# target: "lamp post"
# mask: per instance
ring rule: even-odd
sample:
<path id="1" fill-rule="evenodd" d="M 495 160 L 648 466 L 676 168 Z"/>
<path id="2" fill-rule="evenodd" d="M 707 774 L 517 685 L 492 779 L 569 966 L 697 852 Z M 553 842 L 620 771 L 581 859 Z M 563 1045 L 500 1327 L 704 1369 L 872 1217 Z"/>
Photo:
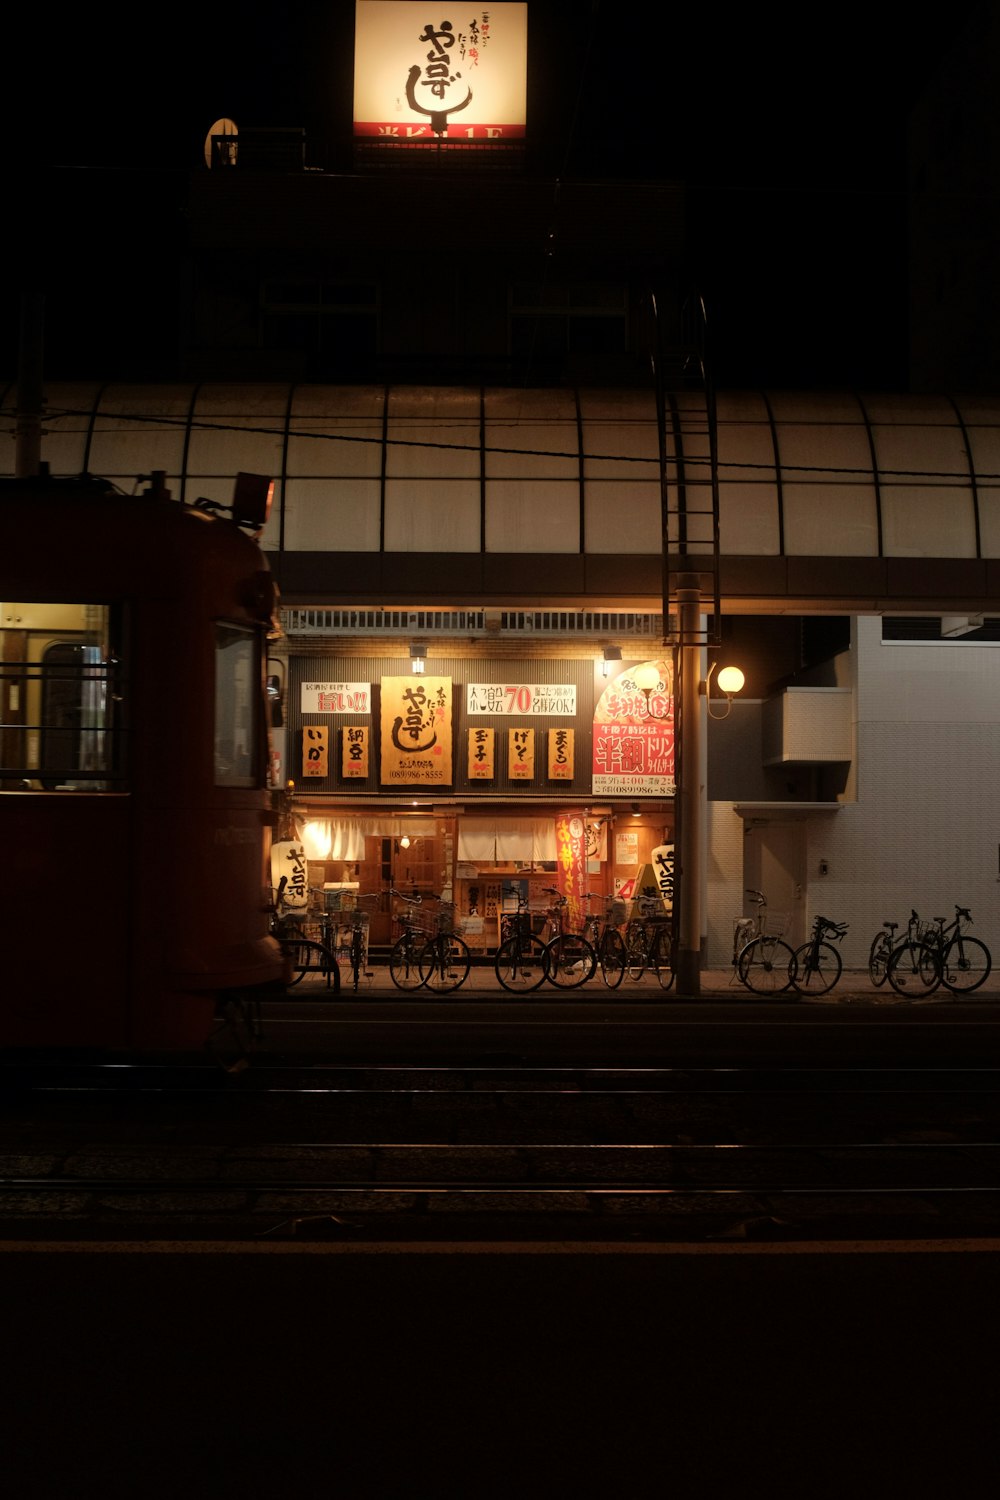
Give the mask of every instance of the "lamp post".
<path id="1" fill-rule="evenodd" d="M 678 781 L 676 799 L 679 836 L 677 881 L 679 912 L 677 933 L 676 978 L 679 993 L 698 999 L 701 993 L 702 844 L 704 787 L 702 783 L 702 723 L 699 700 L 701 681 L 701 601 L 700 580 L 698 574 L 679 574 L 676 594 L 678 639 L 677 706 L 680 733 Z"/>
<path id="2" fill-rule="evenodd" d="M 694 998 L 700 997 L 702 919 L 703 915 L 705 814 L 708 796 L 705 778 L 705 718 L 724 719 L 731 713 L 733 695 L 742 689 L 745 678 L 739 667 L 723 667 L 716 680 L 728 702 L 724 714 L 712 713 L 711 686 L 715 663 L 702 679 L 703 628 L 701 619 L 702 599 L 699 574 L 680 574 L 677 581 L 677 711 L 679 730 L 679 772 L 676 796 L 678 836 L 678 863 L 677 882 L 679 917 L 677 932 L 676 972 L 678 992 Z M 705 716 L 701 709 L 701 697 L 705 699 Z"/>

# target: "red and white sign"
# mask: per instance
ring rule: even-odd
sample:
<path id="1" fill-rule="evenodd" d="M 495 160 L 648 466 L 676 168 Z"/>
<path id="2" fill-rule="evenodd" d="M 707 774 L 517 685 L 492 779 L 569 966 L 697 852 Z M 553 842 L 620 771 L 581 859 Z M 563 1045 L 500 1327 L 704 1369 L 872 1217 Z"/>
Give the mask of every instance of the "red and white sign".
<path id="1" fill-rule="evenodd" d="M 675 792 L 674 757 L 674 705 L 672 664 L 665 659 L 626 665 L 604 688 L 596 705 L 593 725 L 592 792 L 602 796 L 673 796 Z M 639 664 L 657 668 L 658 684 L 648 698 L 635 684 L 634 673 Z"/>
<path id="2" fill-rule="evenodd" d="M 555 818 L 557 889 L 568 899 L 568 916 L 570 929 L 580 931 L 584 914 L 582 899 L 587 887 L 587 863 L 586 822 L 582 813 L 559 813 Z"/>
<path id="3" fill-rule="evenodd" d="M 432 7 L 412 0 L 356 0 L 354 94 L 354 135 L 406 141 L 518 139 L 526 134 L 527 3 L 480 4 L 457 10 L 449 6 Z"/>
<path id="4" fill-rule="evenodd" d="M 337 683 L 315 682 L 302 682 L 300 694 L 300 708 L 303 713 L 370 713 L 372 705 L 371 684 L 366 682 Z"/>

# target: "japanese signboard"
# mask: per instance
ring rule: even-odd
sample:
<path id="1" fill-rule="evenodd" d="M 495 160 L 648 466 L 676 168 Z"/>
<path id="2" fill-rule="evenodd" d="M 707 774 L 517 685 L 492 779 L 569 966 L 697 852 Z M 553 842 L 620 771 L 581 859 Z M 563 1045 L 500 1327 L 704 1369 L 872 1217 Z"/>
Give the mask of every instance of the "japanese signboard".
<path id="1" fill-rule="evenodd" d="M 638 663 L 625 665 L 600 693 L 595 710 L 593 729 L 592 790 L 595 795 L 642 796 L 673 796 L 675 790 L 674 767 L 674 710 L 672 665 L 668 660 L 659 659 L 646 664 L 657 668 L 658 684 L 647 701 L 644 693 L 635 684 L 634 673 Z"/>
<path id="2" fill-rule="evenodd" d="M 534 729 L 510 729 L 508 733 L 508 777 L 513 780 L 531 781 L 534 776 Z"/>
<path id="3" fill-rule="evenodd" d="M 308 879 L 306 855 L 304 845 L 297 840 L 282 840 L 273 844 L 271 850 L 271 881 L 275 891 L 282 887 L 281 904 L 284 908 L 302 909 L 308 905 Z M 286 883 L 281 887 L 282 878 Z"/>
<path id="4" fill-rule="evenodd" d="M 457 13 L 450 7 L 435 8 L 405 0 L 356 0 L 354 90 L 354 135 L 390 138 L 399 142 L 450 139 L 486 141 L 523 138 L 526 118 L 527 3 L 473 4 Z"/>
<path id="5" fill-rule="evenodd" d="M 369 767 L 369 731 L 367 726 L 346 726 L 341 730 L 342 742 L 342 754 L 341 767 L 343 778 L 367 778 Z"/>
<path id="6" fill-rule="evenodd" d="M 451 677 L 411 676 L 382 678 L 380 712 L 381 734 L 380 780 L 383 785 L 417 784 L 448 785 L 452 784 L 452 682 Z"/>
<path id="7" fill-rule="evenodd" d="M 495 738 L 495 730 L 481 727 L 468 730 L 468 774 L 470 779 L 492 780 L 494 776 L 495 762 L 494 746 Z"/>
<path id="8" fill-rule="evenodd" d="M 466 712 L 468 716 L 480 714 L 529 716 L 542 715 L 549 717 L 574 716 L 577 711 L 576 685 L 496 684 L 468 684 L 466 690 Z"/>
<path id="9" fill-rule="evenodd" d="M 371 712 L 371 684 L 358 682 L 344 683 L 302 682 L 300 692 L 300 704 L 302 713 L 347 713 L 366 714 Z"/>
<path id="10" fill-rule="evenodd" d="M 657 847 L 652 851 L 651 860 L 656 884 L 665 909 L 670 914 L 673 910 L 674 884 L 674 844 L 665 844 Z"/>
<path id="11" fill-rule="evenodd" d="M 548 780 L 572 780 L 574 775 L 574 730 L 570 728 L 558 728 L 548 730 Z"/>
<path id="12" fill-rule="evenodd" d="M 303 727 L 302 756 L 302 777 L 326 777 L 328 773 L 328 749 L 329 731 L 326 726 L 307 725 Z"/>

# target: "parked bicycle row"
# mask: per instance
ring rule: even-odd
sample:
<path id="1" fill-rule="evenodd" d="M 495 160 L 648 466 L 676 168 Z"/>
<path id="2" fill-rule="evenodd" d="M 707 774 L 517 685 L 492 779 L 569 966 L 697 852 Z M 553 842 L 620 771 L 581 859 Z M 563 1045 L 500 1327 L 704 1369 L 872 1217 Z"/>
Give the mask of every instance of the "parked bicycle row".
<path id="1" fill-rule="evenodd" d="M 532 992 L 547 982 L 561 989 L 578 988 L 599 974 L 609 989 L 652 973 L 663 991 L 671 988 L 674 974 L 670 928 L 658 894 L 648 892 L 634 903 L 634 914 L 627 920 L 625 903 L 617 899 L 607 901 L 602 915 L 587 910 L 581 933 L 570 926 L 568 899 L 552 887 L 546 888 L 547 904 L 542 912 L 532 912 L 522 900 L 516 912 L 505 915 L 493 967 L 500 986 L 514 993 Z M 290 913 L 282 909 L 280 889 L 275 893 L 273 931 L 289 959 L 292 986 L 315 974 L 334 992 L 341 991 L 341 962 L 356 991 L 372 974 L 368 942 L 370 915 L 382 897 L 357 895 L 349 912 Z M 473 961 L 465 940 L 455 930 L 455 905 L 436 896 L 409 895 L 392 889 L 399 932 L 388 953 L 388 971 L 394 985 L 403 992 L 423 988 L 440 993 L 456 990 L 466 983 Z M 583 898 L 588 909 L 593 897 Z"/>
<path id="2" fill-rule="evenodd" d="M 902 924 L 887 920 L 871 942 L 868 970 L 872 982 L 877 988 L 886 982 L 904 998 L 923 998 L 942 986 L 951 993 L 964 994 L 977 990 L 991 973 L 992 959 L 986 944 L 966 931 L 972 920 L 969 909 L 956 905 L 952 923 L 940 916 L 925 922 L 912 909 L 904 935 L 897 936 Z M 844 964 L 838 947 L 849 927 L 818 914 L 814 920 L 811 937 L 793 951 L 784 938 L 788 917 L 768 912 L 766 898 L 761 891 L 747 890 L 747 899 L 758 908 L 756 917 L 739 919 L 734 926 L 733 970 L 743 984 L 753 992 L 774 994 L 794 991 L 803 995 L 826 995 L 841 979 Z"/>
<path id="3" fill-rule="evenodd" d="M 525 900 L 503 918 L 492 969 L 501 988 L 512 993 L 530 993 L 548 984 L 562 990 L 579 988 L 599 976 L 609 990 L 652 975 L 663 992 L 672 989 L 675 969 L 671 926 L 655 889 L 634 900 L 630 916 L 620 898 L 606 899 L 601 914 L 589 909 L 596 897 L 584 897 L 586 909 L 581 932 L 570 926 L 570 901 L 550 886 L 543 911 L 532 911 Z M 876 988 L 887 983 L 904 998 L 924 998 L 940 987 L 957 994 L 972 993 L 991 973 L 992 959 L 986 944 L 966 931 L 972 920 L 968 908 L 956 906 L 952 923 L 940 916 L 924 922 L 913 909 L 906 925 L 887 920 L 872 941 L 867 972 Z M 786 939 L 788 915 L 769 913 L 764 893 L 749 889 L 746 896 L 757 912 L 734 923 L 733 976 L 754 994 L 820 996 L 829 993 L 842 978 L 843 962 L 838 946 L 849 926 L 817 914 L 809 940 L 793 949 Z M 400 991 L 452 992 L 466 983 L 474 963 L 469 948 L 455 928 L 455 907 L 441 898 L 392 891 L 398 932 L 388 952 L 388 972 Z M 342 989 L 341 967 L 356 991 L 373 976 L 368 941 L 369 921 L 381 895 L 356 895 L 350 911 L 312 913 L 306 926 L 300 916 L 282 911 L 280 887 L 276 895 L 273 929 L 290 961 L 292 986 L 313 974 L 335 993 Z"/>

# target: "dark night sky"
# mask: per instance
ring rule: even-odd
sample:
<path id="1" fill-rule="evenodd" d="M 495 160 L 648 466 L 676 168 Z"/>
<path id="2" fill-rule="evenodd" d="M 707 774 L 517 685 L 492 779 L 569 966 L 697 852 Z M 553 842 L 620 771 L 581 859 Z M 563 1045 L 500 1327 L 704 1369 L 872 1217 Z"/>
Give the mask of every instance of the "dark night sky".
<path id="1" fill-rule="evenodd" d="M 529 5 L 529 135 L 548 146 L 543 165 L 556 176 L 680 179 L 689 187 L 696 270 L 691 283 L 708 300 L 722 381 L 752 384 L 901 385 L 905 379 L 905 129 L 907 109 L 940 53 L 977 5 L 959 0 L 929 28 L 904 8 L 846 2 L 815 12 L 705 6 L 682 16 L 668 5 L 641 12 L 603 0 L 541 0 Z M 353 1 L 205 7 L 178 2 L 137 23 L 137 8 L 113 3 L 53 16 L 40 7 L 24 21 L 5 135 L 22 167 L 42 162 L 127 169 L 197 166 L 206 129 L 223 114 L 243 125 L 306 125 L 314 159 L 327 168 L 346 165 L 351 116 Z"/>

